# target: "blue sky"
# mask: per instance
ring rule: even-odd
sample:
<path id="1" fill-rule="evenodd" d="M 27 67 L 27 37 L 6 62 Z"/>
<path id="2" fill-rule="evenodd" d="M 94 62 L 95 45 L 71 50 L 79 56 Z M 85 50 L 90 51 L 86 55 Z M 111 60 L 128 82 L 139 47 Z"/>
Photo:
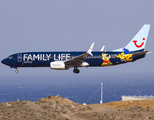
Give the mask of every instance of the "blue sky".
<path id="1" fill-rule="evenodd" d="M 17 0 L 15 1 L 0 1 L 0 60 L 5 58 L 12 54 L 20 52 L 43 51 L 85 51 L 88 49 L 92 42 L 95 42 L 94 51 L 100 50 L 103 45 L 106 45 L 105 50 L 113 50 L 125 46 L 134 36 L 140 29 L 144 24 L 151 24 L 151 28 L 146 46 L 146 50 L 154 51 L 154 46 L 153 48 L 154 40 L 154 27 L 153 29 L 154 19 L 153 14 L 154 8 L 153 6 L 154 2 L 149 0 L 131 0 L 127 1 L 119 0 L 113 1 L 115 0 L 78 0 L 74 1 L 70 0 L 58 0 L 60 1 L 48 0 L 44 1 L 40 0 L 35 1 L 27 0 L 25 1 Z M 145 73 L 149 72 L 153 73 L 154 67 L 154 62 L 153 64 L 154 57 L 153 53 L 148 55 L 143 59 L 136 62 L 118 66 L 103 68 L 81 68 L 81 73 L 78 75 L 82 76 L 87 75 L 91 73 L 100 72 L 100 74 L 107 74 L 124 72 L 125 73 Z M 74 76 L 72 70 L 64 71 L 58 71 L 50 70 L 50 68 L 19 68 L 19 75 L 34 74 L 52 74 L 56 73 L 70 75 Z M 11 75 L 15 74 L 15 70 L 8 67 L 0 63 L 0 75 Z"/>

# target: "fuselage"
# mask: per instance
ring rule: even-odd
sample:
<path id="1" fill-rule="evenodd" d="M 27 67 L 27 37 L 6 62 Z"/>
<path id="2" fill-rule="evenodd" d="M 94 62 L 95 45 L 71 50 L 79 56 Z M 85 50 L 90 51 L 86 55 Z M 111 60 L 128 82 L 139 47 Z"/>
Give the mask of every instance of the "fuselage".
<path id="1" fill-rule="evenodd" d="M 85 51 L 83 52 L 31 52 L 19 53 L 11 55 L 7 58 L 3 60 L 2 59 L 2 63 L 11 67 L 46 67 L 50 67 L 50 63 L 56 61 L 64 61 L 64 62 L 75 58 L 85 53 Z M 92 52 L 93 56 L 89 55 L 84 58 L 84 61 L 88 63 L 89 64 L 88 67 L 103 66 L 108 66 L 115 65 L 123 63 L 135 61 L 137 59 L 144 57 L 144 55 L 143 55 L 138 58 L 134 58 L 136 57 L 132 55 L 134 52 L 127 54 L 126 54 L 123 52 L 109 52 L 111 51 L 105 52 L 101 52 L 97 51 L 99 52 Z M 82 67 L 80 66 L 71 66 L 74 67 Z"/>

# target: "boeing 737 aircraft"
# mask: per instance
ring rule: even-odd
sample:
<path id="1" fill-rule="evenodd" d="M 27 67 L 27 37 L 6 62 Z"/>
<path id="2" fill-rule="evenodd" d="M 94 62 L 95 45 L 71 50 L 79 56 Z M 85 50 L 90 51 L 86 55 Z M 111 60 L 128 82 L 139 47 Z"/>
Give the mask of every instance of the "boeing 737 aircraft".
<path id="1" fill-rule="evenodd" d="M 150 51 L 144 51 L 150 27 L 150 25 L 149 24 L 145 24 L 130 42 L 125 46 L 119 49 L 111 51 L 104 51 L 104 45 L 100 51 L 96 51 L 92 52 L 92 51 L 94 44 L 93 42 L 87 52 L 29 52 L 19 53 L 11 55 L 7 58 L 1 61 L 2 63 L 11 67 L 12 68 L 16 68 L 16 73 L 18 73 L 17 67 L 50 67 L 51 69 L 60 70 L 67 70 L 70 68 L 74 68 L 73 72 L 75 73 L 79 73 L 80 72 L 78 68 L 79 67 L 88 67 L 111 66 L 125 63 L 129 62 L 133 62 L 137 60 L 145 57 L 145 55 Z"/>

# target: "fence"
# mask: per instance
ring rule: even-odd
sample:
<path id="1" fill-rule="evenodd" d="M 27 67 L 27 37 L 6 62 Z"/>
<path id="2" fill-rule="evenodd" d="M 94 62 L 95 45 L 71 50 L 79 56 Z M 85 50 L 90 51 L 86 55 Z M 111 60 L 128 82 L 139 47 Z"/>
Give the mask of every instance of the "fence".
<path id="1" fill-rule="evenodd" d="M 133 100 L 150 100 L 154 99 L 154 96 L 150 95 L 152 96 L 145 96 L 147 95 L 143 96 L 127 96 L 123 95 L 125 96 L 120 96 L 122 97 L 122 101 Z"/>

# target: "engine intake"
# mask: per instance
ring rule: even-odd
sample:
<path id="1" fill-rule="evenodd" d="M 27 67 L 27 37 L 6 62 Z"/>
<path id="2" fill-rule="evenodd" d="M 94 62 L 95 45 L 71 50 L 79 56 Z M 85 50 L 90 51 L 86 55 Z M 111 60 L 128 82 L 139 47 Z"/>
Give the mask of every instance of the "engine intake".
<path id="1" fill-rule="evenodd" d="M 64 61 L 55 61 L 50 63 L 50 67 L 51 69 L 60 70 L 66 70 Z"/>

